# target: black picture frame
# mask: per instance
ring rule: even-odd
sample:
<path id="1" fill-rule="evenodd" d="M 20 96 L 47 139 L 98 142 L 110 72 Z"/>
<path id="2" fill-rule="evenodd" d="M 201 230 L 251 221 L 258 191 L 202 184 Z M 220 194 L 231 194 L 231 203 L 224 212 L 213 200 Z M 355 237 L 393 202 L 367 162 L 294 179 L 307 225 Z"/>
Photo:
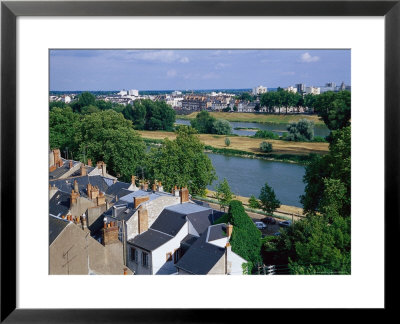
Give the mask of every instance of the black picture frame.
<path id="1" fill-rule="evenodd" d="M 400 0 L 390 1 L 274 1 L 260 1 L 135 1 L 121 2 L 103 1 L 99 2 L 77 1 L 66 2 L 56 1 L 2 1 L 1 6 L 1 216 L 1 321 L 8 323 L 36 322 L 41 323 L 59 323 L 114 322 L 118 323 L 133 322 L 225 322 L 239 315 L 239 310 L 219 309 L 211 315 L 209 311 L 199 310 L 170 310 L 96 309 L 69 310 L 65 309 L 16 309 L 16 178 L 16 54 L 16 20 L 18 16 L 385 16 L 385 205 L 385 310 L 394 309 L 396 300 L 391 297 L 399 282 L 392 256 L 398 254 L 392 240 L 399 237 L 399 163 L 400 147 L 399 143 L 400 73 Z M 255 316 L 262 316 L 262 310 L 258 310 Z M 373 276 L 373 263 L 369 270 Z"/>

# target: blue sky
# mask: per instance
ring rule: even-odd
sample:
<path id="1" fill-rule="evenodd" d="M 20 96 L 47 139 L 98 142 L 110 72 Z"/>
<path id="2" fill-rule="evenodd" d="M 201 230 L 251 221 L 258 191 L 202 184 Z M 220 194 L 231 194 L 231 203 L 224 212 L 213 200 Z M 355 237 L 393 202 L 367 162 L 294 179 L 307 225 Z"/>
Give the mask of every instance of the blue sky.
<path id="1" fill-rule="evenodd" d="M 223 88 L 251 88 L 258 85 L 262 85 L 270 88 L 285 87 L 299 83 L 304 83 L 310 86 L 321 86 L 328 82 L 334 82 L 340 85 L 343 80 L 347 86 L 351 84 L 351 54 L 349 50 L 219 50 L 175 50 L 50 50 L 50 90 L 114 90 L 127 89 L 150 90 L 180 90 Z"/>

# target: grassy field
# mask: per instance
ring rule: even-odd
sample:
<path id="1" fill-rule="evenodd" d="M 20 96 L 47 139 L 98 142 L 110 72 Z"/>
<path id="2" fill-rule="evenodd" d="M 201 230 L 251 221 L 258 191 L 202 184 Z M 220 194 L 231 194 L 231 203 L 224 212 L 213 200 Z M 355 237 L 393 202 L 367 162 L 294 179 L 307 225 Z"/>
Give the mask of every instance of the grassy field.
<path id="1" fill-rule="evenodd" d="M 266 139 L 252 138 L 243 136 L 228 136 L 222 135 L 200 134 L 199 136 L 201 141 L 205 144 L 217 148 L 226 148 L 260 154 L 259 144 Z M 295 142 L 293 142 L 279 140 L 265 140 L 272 143 L 273 149 L 272 154 L 283 154 L 306 155 L 311 154 L 309 153 L 324 154 L 329 151 L 328 143 Z M 142 137 L 153 139 L 165 139 L 163 138 L 175 139 L 176 135 L 172 132 L 152 131 L 139 131 Z M 228 148 L 225 144 L 225 137 L 229 137 L 231 143 Z"/>
<path id="2" fill-rule="evenodd" d="M 248 122 L 263 123 L 282 124 L 286 124 L 292 122 L 296 122 L 301 119 L 307 119 L 313 121 L 315 125 L 324 125 L 324 122 L 316 115 L 283 115 L 285 114 L 280 115 L 259 113 L 260 114 L 252 113 L 240 113 L 218 112 L 212 112 L 210 113 L 213 117 L 224 119 L 233 122 Z M 177 119 L 185 119 L 187 120 L 194 119 L 199 112 L 194 112 L 188 115 L 177 115 Z"/>

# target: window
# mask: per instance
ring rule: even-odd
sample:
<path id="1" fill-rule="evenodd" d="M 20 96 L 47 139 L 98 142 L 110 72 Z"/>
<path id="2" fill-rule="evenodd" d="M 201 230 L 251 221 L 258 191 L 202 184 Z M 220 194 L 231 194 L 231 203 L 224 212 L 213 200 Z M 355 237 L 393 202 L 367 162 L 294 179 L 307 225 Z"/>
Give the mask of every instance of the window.
<path id="1" fill-rule="evenodd" d="M 172 261 L 172 254 L 173 253 L 169 252 L 166 254 L 166 259 L 167 263 L 168 261 Z"/>
<path id="2" fill-rule="evenodd" d="M 142 264 L 144 267 L 148 267 L 148 253 L 142 252 Z"/>
<path id="3" fill-rule="evenodd" d="M 131 247 L 130 252 L 130 257 L 131 261 L 138 262 L 138 251 L 134 248 Z"/>

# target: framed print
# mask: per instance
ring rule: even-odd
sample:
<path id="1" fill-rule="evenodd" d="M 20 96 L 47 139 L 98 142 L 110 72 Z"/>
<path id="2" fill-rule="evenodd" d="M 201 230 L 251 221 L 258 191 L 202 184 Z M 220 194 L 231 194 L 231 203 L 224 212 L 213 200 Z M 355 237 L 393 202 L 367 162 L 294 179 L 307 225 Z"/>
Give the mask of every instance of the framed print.
<path id="1" fill-rule="evenodd" d="M 241 310 L 255 311 L 261 320 L 269 309 L 324 308 L 361 308 L 392 309 L 394 301 L 390 296 L 398 281 L 393 270 L 393 238 L 398 236 L 398 218 L 399 109 L 400 1 L 267 1 L 70 1 L 3 1 L 1 6 L 2 42 L 1 53 L 1 320 L 7 322 L 143 322 L 187 322 L 232 320 Z M 337 198 L 329 207 L 341 205 L 331 212 L 351 213 L 351 267 L 329 273 L 346 275 L 329 276 L 322 266 L 305 270 L 301 262 L 284 270 L 313 275 L 235 276 L 104 276 L 108 274 L 138 274 L 154 268 L 155 250 L 160 251 L 163 264 L 177 271 L 200 274 L 206 263 L 204 259 L 194 271 L 185 263 L 194 241 L 215 236 L 232 237 L 230 221 L 216 234 L 207 227 L 207 236 L 186 237 L 186 245 L 171 245 L 168 250 L 156 250 L 174 235 L 163 229 L 172 226 L 168 220 L 158 227 L 150 225 L 151 202 L 164 187 L 163 197 L 176 197 L 179 207 L 167 206 L 172 214 L 183 208 L 187 219 L 197 217 L 208 207 L 181 207 L 191 199 L 197 199 L 193 192 L 203 189 L 183 180 L 183 173 L 172 181 L 152 165 L 122 166 L 112 159 L 101 162 L 107 156 L 96 153 L 95 145 L 89 141 L 75 150 L 54 138 L 49 140 L 49 110 L 43 106 L 62 100 L 68 105 L 75 95 L 78 101 L 71 113 L 78 112 L 92 128 L 81 126 L 82 133 L 70 135 L 90 139 L 103 131 L 88 116 L 98 113 L 98 106 L 82 103 L 85 91 L 97 92 L 96 105 L 108 103 L 128 120 L 135 111 L 135 100 L 153 100 L 153 106 L 165 101 L 177 111 L 224 110 L 225 116 L 252 110 L 285 114 L 308 113 L 303 96 L 328 92 L 351 97 L 351 184 L 351 204 L 347 204 L 342 183 L 330 182 Z M 47 212 L 58 221 L 74 223 L 87 231 L 90 208 L 102 210 L 96 217 L 101 226 L 93 237 L 105 246 L 111 241 L 126 241 L 129 204 L 115 223 L 117 211 L 108 218 L 101 206 L 120 206 L 125 197 L 133 200 L 133 210 L 137 211 L 138 237 L 151 229 L 160 241 L 156 248 L 136 238 L 123 248 L 122 261 L 109 261 L 113 270 L 108 272 L 94 265 L 86 240 L 69 242 L 59 241 L 61 245 L 81 246 L 86 255 L 80 268 L 72 268 L 68 254 L 64 252 L 58 265 L 52 268 L 48 229 Z M 208 132 L 210 141 L 225 140 L 207 149 L 234 152 L 242 135 L 253 136 L 258 126 L 244 123 L 236 126 L 227 137 L 214 130 Z M 269 154 L 278 141 L 297 142 L 301 127 L 295 124 L 292 129 L 265 129 L 263 134 L 269 137 L 246 155 Z M 153 160 L 163 161 L 158 148 L 164 136 L 176 126 L 166 116 L 143 121 L 143 128 L 135 128 L 144 136 L 148 128 L 165 131 L 159 139 L 147 139 L 145 143 L 154 147 Z M 69 183 L 68 194 L 49 207 L 48 191 L 62 186 L 57 180 L 64 164 Z M 301 80 L 313 80 L 307 73 L 318 64 L 326 84 L 306 87 Z M 298 99 L 297 103 L 267 105 L 279 91 Z M 107 180 L 80 185 L 76 179 L 88 172 Z M 292 210 L 273 234 L 277 237 L 295 221 Z M 312 143 L 328 150 L 330 138 L 324 133 Z M 275 168 L 271 175 L 279 185 L 291 171 L 287 168 L 280 174 Z M 86 208 L 71 216 L 74 202 L 85 197 Z M 264 77 L 255 65 L 244 65 L 244 61 L 259 62 L 269 65 Z M 341 126 L 331 124 L 329 130 L 335 130 L 350 126 L 350 110 Z M 277 197 L 295 207 L 298 202 L 285 197 L 277 189 Z M 137 148 L 112 147 L 114 156 Z M 264 263 L 257 271 L 276 274 L 277 268 L 267 268 Z M 128 67 L 132 58 L 140 60 L 142 69 Z M 264 233 L 270 224 L 256 221 L 255 226 Z M 224 252 L 226 275 L 230 245 L 228 240 Z M 242 195 L 243 179 L 232 190 L 238 196 Z M 179 153 L 167 153 L 165 169 L 173 163 L 168 158 Z M 329 209 L 319 205 L 312 210 L 319 214 Z M 274 73 L 279 76 L 271 86 L 261 80 L 273 80 Z M 329 80 L 342 69 L 347 71 L 335 80 Z M 147 194 L 134 194 L 137 185 Z M 248 83 L 233 83 L 248 76 Z M 221 169 L 228 168 L 229 161 L 223 160 Z M 290 55 L 292 62 L 278 63 Z M 325 124 L 331 122 L 332 115 L 327 114 Z M 50 172 L 47 164 L 51 145 Z M 255 178 L 250 186 L 261 186 Z M 136 80 L 124 86 L 122 80 Z M 184 115 L 179 123 L 189 123 Z M 330 57 L 344 57 L 333 62 Z M 68 208 L 62 210 L 63 198 Z M 187 228 L 197 226 L 188 221 Z M 241 59 L 230 59 L 232 53 Z M 235 121 L 225 122 L 231 128 Z M 350 168 L 350 146 L 347 157 Z M 64 274 L 97 274 L 90 276 Z M 309 70 L 300 70 L 302 63 Z M 297 186 L 292 178 L 290 187 Z M 237 171 L 245 168 L 234 166 Z"/>

